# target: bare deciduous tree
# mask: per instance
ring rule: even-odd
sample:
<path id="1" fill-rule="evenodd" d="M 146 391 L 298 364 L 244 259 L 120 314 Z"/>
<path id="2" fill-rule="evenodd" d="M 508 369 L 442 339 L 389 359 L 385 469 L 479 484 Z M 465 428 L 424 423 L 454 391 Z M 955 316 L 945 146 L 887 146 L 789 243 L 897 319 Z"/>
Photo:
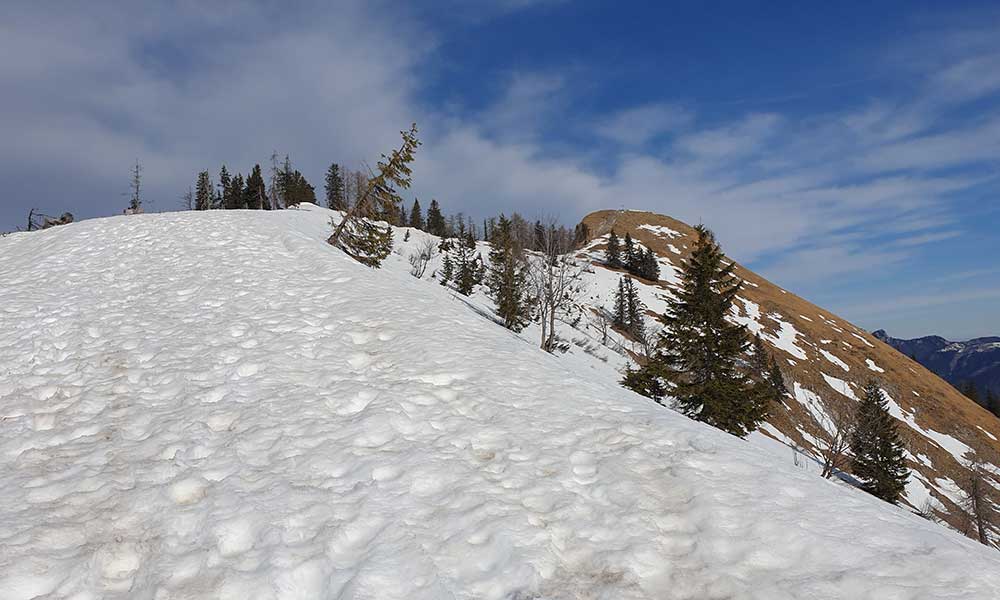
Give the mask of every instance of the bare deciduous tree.
<path id="1" fill-rule="evenodd" d="M 992 524 L 994 518 L 991 495 L 992 488 L 986 481 L 986 473 L 982 462 L 977 459 L 968 465 L 966 477 L 963 488 L 965 497 L 961 505 L 966 517 L 966 529 L 965 534 L 972 537 L 974 533 L 981 544 L 991 545 L 989 528 Z"/>
<path id="2" fill-rule="evenodd" d="M 850 458 L 849 453 L 850 441 L 855 425 L 855 411 L 851 404 L 839 403 L 827 403 L 825 414 L 818 424 L 827 432 L 828 439 L 823 441 L 827 444 L 818 450 L 822 466 L 822 477 L 829 479 L 838 471 L 842 471 L 849 463 Z"/>
<path id="3" fill-rule="evenodd" d="M 411 266 L 410 274 L 419 279 L 424 276 L 429 261 L 433 258 L 436 248 L 433 238 L 429 237 L 425 237 L 423 242 L 418 247 L 416 253 L 410 254 L 409 259 Z"/>
<path id="4" fill-rule="evenodd" d="M 599 308 L 595 310 L 595 315 L 592 321 L 593 324 L 601 336 L 601 343 L 606 346 L 608 342 L 609 333 L 611 329 L 611 318 L 603 308 Z"/>
<path id="5" fill-rule="evenodd" d="M 551 352 L 555 346 L 555 323 L 558 313 L 571 304 L 578 294 L 582 269 L 571 254 L 571 245 L 564 242 L 555 225 L 555 221 L 550 219 L 541 240 L 541 256 L 533 256 L 529 262 L 528 281 L 538 310 L 541 333 L 541 349 Z"/>

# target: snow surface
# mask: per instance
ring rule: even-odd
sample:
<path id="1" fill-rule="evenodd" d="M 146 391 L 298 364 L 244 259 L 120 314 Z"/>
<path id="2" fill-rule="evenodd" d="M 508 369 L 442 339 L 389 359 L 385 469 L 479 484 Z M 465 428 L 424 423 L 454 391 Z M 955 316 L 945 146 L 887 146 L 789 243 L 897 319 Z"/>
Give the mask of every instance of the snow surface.
<path id="1" fill-rule="evenodd" d="M 885 370 L 877 365 L 872 359 L 866 357 L 865 361 L 868 369 L 878 373 L 885 373 Z"/>
<path id="2" fill-rule="evenodd" d="M 1000 598 L 1000 561 L 994 551 L 855 490 L 842 488 L 769 453 L 634 395 L 588 366 L 547 353 L 495 324 L 435 282 L 411 277 L 402 251 L 382 270 L 367 269 L 325 244 L 330 211 L 308 207 L 301 210 L 193 212 L 96 220 L 0 238 L 0 481 L 0 596 L 5 600 L 76 598 L 365 599 L 778 598 Z"/>
<path id="3" fill-rule="evenodd" d="M 849 365 L 848 365 L 840 359 L 831 353 L 823 349 L 819 349 L 820 354 L 828 361 L 834 364 L 840 368 L 845 371 L 849 371 L 850 369 Z"/>

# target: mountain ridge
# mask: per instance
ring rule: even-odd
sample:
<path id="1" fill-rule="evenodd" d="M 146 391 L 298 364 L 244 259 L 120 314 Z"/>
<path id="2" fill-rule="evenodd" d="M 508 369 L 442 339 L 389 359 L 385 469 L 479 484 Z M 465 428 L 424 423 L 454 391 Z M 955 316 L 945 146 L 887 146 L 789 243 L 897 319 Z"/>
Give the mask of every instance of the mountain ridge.
<path id="1" fill-rule="evenodd" d="M 361 265 L 325 243 L 332 212 L 307 206 L 299 210 L 146 215 L 96 220 L 0 239 L 0 326 L 11 334 L 0 341 L 0 398 L 5 434 L 0 440 L 0 523 L 0 587 L 11 600 L 92 596 L 277 600 L 325 597 L 424 600 L 546 598 L 859 598 L 877 591 L 900 599 L 989 597 L 1000 594 L 1000 560 L 994 551 L 849 487 L 822 480 L 777 455 L 661 407 L 618 386 L 582 354 L 554 356 L 484 318 L 435 281 L 410 277 L 406 254 L 428 237 L 414 230 L 377 272 Z"/>
<path id="2" fill-rule="evenodd" d="M 763 433 L 815 457 L 826 435 L 822 422 L 829 417 L 826 405 L 850 406 L 857 399 L 861 384 L 870 378 L 881 381 L 909 449 L 911 477 L 906 501 L 919 510 L 922 504 L 940 505 L 939 515 L 958 527 L 961 521 L 959 482 L 964 478 L 968 462 L 976 457 L 993 465 L 1000 465 L 1000 423 L 986 410 L 966 400 L 958 391 L 925 367 L 903 355 L 863 329 L 770 282 L 738 262 L 735 273 L 747 283 L 738 296 L 738 308 L 732 320 L 746 324 L 752 332 L 759 331 L 768 347 L 779 357 L 793 401 L 783 403 L 768 420 Z M 618 236 L 626 234 L 657 252 L 664 275 L 654 286 L 667 293 L 676 282 L 676 272 L 696 237 L 695 230 L 681 221 L 651 212 L 626 210 L 602 210 L 589 214 L 582 220 L 593 237 L 584 254 L 599 262 L 607 236 L 613 228 Z M 1000 476 L 993 482 L 1000 487 Z"/>
<path id="3" fill-rule="evenodd" d="M 978 402 L 984 406 L 988 390 L 1000 398 L 1000 336 L 985 336 L 963 341 L 952 341 L 940 336 L 925 336 L 909 339 L 894 338 L 882 329 L 873 332 L 873 335 L 903 353 L 913 358 L 959 389 L 969 384 L 974 385 L 978 394 Z"/>

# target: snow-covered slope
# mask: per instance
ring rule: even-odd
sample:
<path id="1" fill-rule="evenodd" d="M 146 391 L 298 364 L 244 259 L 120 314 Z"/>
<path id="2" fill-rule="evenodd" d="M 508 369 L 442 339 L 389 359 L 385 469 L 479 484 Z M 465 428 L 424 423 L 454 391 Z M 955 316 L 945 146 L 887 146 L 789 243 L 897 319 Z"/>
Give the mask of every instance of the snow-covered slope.
<path id="1" fill-rule="evenodd" d="M 963 527 L 962 492 L 957 482 L 966 483 L 970 461 L 982 461 L 988 473 L 986 483 L 1000 490 L 1000 420 L 968 400 L 940 378 L 860 328 L 765 279 L 738 263 L 735 271 L 746 283 L 735 302 L 732 320 L 745 325 L 771 347 L 782 368 L 790 396 L 779 406 L 774 406 L 766 424 L 749 438 L 755 443 L 778 441 L 797 450 L 792 454 L 801 466 L 819 472 L 815 458 L 827 444 L 833 429 L 830 414 L 855 404 L 867 379 L 876 378 L 889 397 L 891 407 L 908 450 L 910 475 L 903 501 L 918 510 L 932 511 L 955 527 Z M 691 226 L 663 215 L 638 211 L 603 210 L 583 218 L 593 238 L 581 253 L 591 259 L 594 271 L 616 278 L 622 274 L 601 265 L 609 231 L 626 234 L 657 253 L 661 268 L 660 282 L 635 281 L 650 311 L 647 321 L 650 331 L 658 331 L 657 317 L 677 281 L 677 270 L 695 242 L 696 234 Z M 1000 528 L 994 527 L 991 537 L 1000 536 Z M 611 306 L 607 301 L 591 306 Z"/>
<path id="2" fill-rule="evenodd" d="M 329 212 L 311 208 L 289 211 L 184 213 L 102 219 L 0 239 L 0 591 L 3 600 L 38 598 L 408 599 L 717 598 L 1000 598 L 1000 561 L 994 552 L 897 508 L 797 469 L 743 441 L 687 419 L 617 386 L 602 372 L 539 351 L 528 341 L 497 327 L 434 283 L 411 278 L 396 262 L 379 271 L 363 267 L 324 243 Z"/>

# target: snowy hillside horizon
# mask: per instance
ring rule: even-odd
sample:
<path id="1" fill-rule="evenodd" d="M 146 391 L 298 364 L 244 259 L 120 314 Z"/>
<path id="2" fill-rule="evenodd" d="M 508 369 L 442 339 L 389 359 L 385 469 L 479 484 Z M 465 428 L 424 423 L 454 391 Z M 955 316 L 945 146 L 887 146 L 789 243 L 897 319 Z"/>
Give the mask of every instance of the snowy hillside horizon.
<path id="1" fill-rule="evenodd" d="M 797 467 L 779 453 L 700 424 L 617 385 L 618 357 L 574 353 L 557 356 L 538 350 L 531 327 L 518 336 L 484 316 L 481 299 L 459 297 L 433 280 L 411 277 L 407 256 L 426 234 L 414 230 L 379 271 L 364 267 L 325 242 L 334 212 L 313 206 L 281 211 L 193 211 L 98 219 L 0 238 L 0 481 L 0 598 L 13 600 L 78 598 L 377 599 L 884 598 L 1000 598 L 1000 553 L 907 511 Z"/>

